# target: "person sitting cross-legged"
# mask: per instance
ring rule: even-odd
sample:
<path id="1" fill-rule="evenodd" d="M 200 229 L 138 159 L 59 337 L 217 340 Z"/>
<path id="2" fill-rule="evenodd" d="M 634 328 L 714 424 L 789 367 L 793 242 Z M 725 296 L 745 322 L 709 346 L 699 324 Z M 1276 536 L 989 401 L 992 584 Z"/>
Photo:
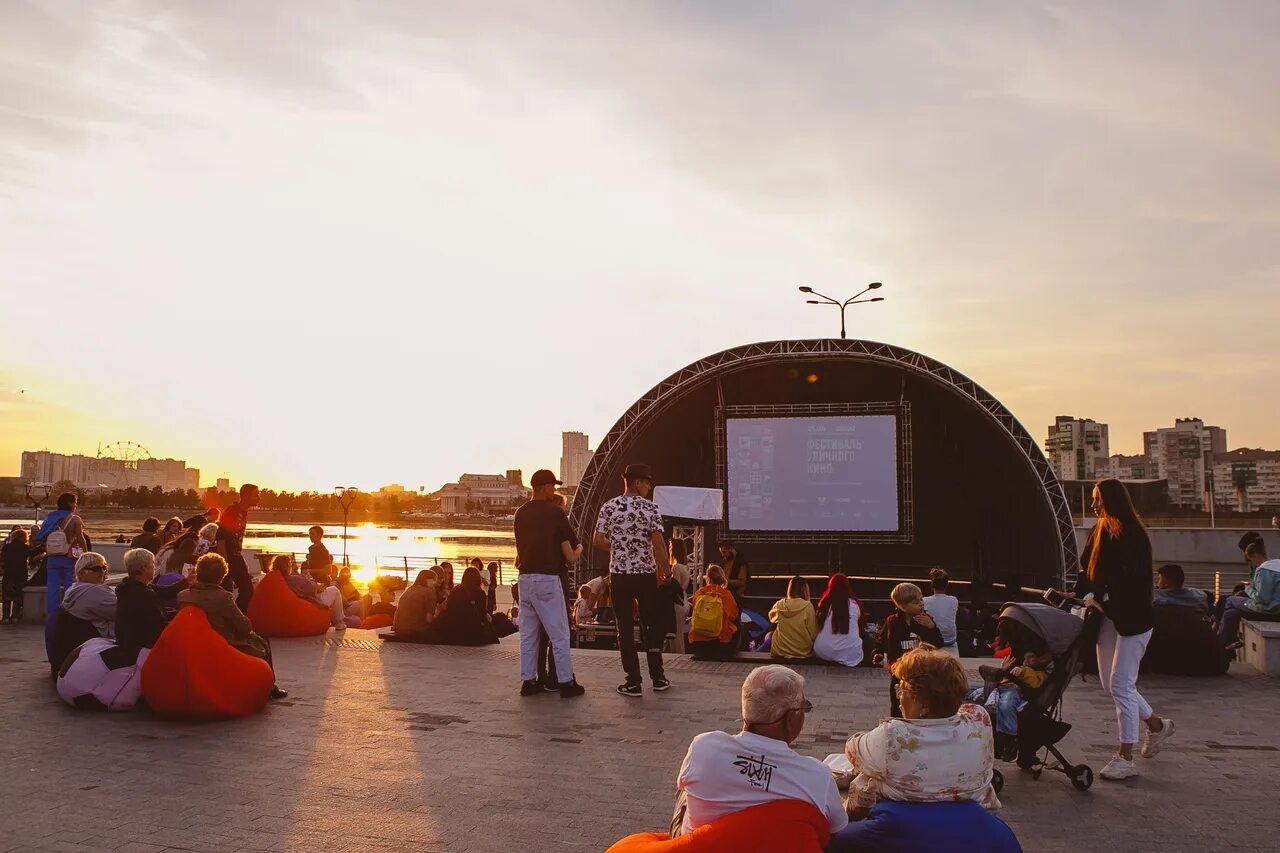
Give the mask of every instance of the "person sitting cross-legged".
<path id="1" fill-rule="evenodd" d="M 671 829 L 673 839 L 723 817 L 755 806 L 780 800 L 796 800 L 811 804 L 825 816 L 833 833 L 844 828 L 849 820 L 830 769 L 819 760 L 796 753 L 790 746 L 802 731 L 812 705 L 805 697 L 805 678 L 789 668 L 777 664 L 758 667 L 748 674 L 741 688 L 742 731 L 734 736 L 717 730 L 697 735 L 691 742 L 677 778 L 677 799 Z"/>
<path id="2" fill-rule="evenodd" d="M 240 610 L 232 593 L 220 586 L 228 571 L 228 563 L 219 553 L 209 553 L 198 559 L 195 570 L 195 582 L 177 595 L 178 607 L 196 606 L 203 610 L 213 630 L 224 637 L 230 645 L 243 653 L 264 659 L 274 669 L 270 647 L 267 640 L 253 631 L 249 618 Z M 273 684 L 270 699 L 280 699 L 288 696 L 287 692 Z"/>
<path id="3" fill-rule="evenodd" d="M 291 555 L 279 555 L 272 560 L 271 571 L 282 573 L 291 590 L 300 598 L 324 606 L 329 610 L 331 626 L 337 631 L 343 631 L 347 628 L 341 590 L 336 586 L 328 586 L 323 589 L 318 589 L 315 580 L 308 574 L 297 572 Z"/>
<path id="4" fill-rule="evenodd" d="M 429 569 L 424 569 L 418 573 L 413 584 L 402 593 L 393 618 L 393 631 L 398 639 L 423 642 L 427 640 L 428 629 L 440 612 L 442 605 L 437 595 L 437 581 L 435 573 Z"/>

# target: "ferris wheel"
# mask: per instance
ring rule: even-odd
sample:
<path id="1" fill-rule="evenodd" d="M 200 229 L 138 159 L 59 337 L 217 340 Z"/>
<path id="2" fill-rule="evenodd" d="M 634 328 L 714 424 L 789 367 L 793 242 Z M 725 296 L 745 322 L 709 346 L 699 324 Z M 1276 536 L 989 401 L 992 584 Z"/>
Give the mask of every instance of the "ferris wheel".
<path id="1" fill-rule="evenodd" d="M 129 441 L 117 441 L 100 447 L 98 457 L 102 459 L 111 459 L 123 463 L 121 471 L 117 473 L 117 477 L 123 481 L 119 483 L 120 488 L 134 485 L 139 461 L 153 458 L 151 453 L 142 445 Z"/>

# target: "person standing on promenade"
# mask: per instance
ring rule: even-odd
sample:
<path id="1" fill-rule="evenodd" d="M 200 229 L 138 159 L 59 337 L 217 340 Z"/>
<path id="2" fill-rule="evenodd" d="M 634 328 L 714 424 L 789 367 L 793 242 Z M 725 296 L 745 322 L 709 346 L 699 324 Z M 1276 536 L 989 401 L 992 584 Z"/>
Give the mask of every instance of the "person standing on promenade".
<path id="1" fill-rule="evenodd" d="M 633 627 L 636 609 L 638 604 L 642 641 L 645 645 L 649 672 L 654 691 L 664 691 L 672 686 L 663 669 L 662 649 L 665 638 L 658 627 L 666 623 L 658 611 L 657 566 L 668 565 L 669 557 L 663 533 L 662 517 L 657 505 L 648 499 L 653 478 L 648 465 L 633 464 L 624 469 L 624 494 L 607 501 L 601 508 L 596 526 L 595 545 L 610 552 L 610 584 L 622 662 L 627 679 L 616 691 L 629 698 L 642 696 L 642 683 Z"/>
<path id="2" fill-rule="evenodd" d="M 1080 559 L 1083 569 L 1074 592 L 1085 600 L 1087 608 L 1098 611 L 1102 620 L 1097 641 L 1098 675 L 1104 691 L 1115 703 L 1119 727 L 1119 751 L 1100 772 L 1101 778 L 1114 781 L 1138 775 L 1132 752 L 1141 728 L 1146 736 L 1141 749 L 1144 758 L 1152 758 L 1175 731 L 1173 720 L 1156 715 L 1137 689 L 1138 670 L 1153 632 L 1153 582 L 1151 541 L 1123 484 L 1115 479 L 1102 479 L 1092 489 L 1093 509 L 1097 518 Z"/>
<path id="3" fill-rule="evenodd" d="M 537 679 L 540 634 L 545 630 L 555 661 L 562 699 L 580 696 L 585 692 L 574 677 L 569 645 L 570 637 L 566 600 L 561 575 L 564 562 L 575 562 L 581 556 L 582 546 L 572 546 L 573 534 L 566 514 L 554 501 L 555 487 L 561 483 L 550 470 L 540 469 L 531 478 L 532 498 L 517 510 L 514 522 L 514 534 L 516 539 L 520 609 L 519 631 L 520 635 L 521 696 L 530 696 L 544 691 Z"/>
<path id="4" fill-rule="evenodd" d="M 78 499 L 76 493 L 66 492 L 59 495 L 56 503 L 57 509 L 48 514 L 34 539 L 36 544 L 44 546 L 46 557 L 47 593 L 46 613 L 50 615 L 55 614 L 62 603 L 65 592 L 75 583 L 75 567 L 77 559 L 90 548 L 84 534 L 83 520 L 76 514 Z"/>
<path id="5" fill-rule="evenodd" d="M 223 510 L 219 516 L 217 538 L 220 553 L 226 558 L 228 570 L 221 587 L 229 591 L 234 587 L 237 591 L 236 602 L 242 612 L 246 612 L 253 593 L 253 586 L 242 551 L 243 541 L 247 526 L 248 511 L 258 504 L 259 488 L 253 484 L 246 483 L 239 488 L 239 500 Z"/>

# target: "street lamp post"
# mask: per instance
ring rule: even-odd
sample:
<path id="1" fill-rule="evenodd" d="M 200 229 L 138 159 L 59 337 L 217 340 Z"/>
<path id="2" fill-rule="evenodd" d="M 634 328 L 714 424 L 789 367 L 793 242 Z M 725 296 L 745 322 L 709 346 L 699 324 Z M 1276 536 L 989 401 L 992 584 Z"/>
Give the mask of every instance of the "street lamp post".
<path id="1" fill-rule="evenodd" d="M 837 306 L 840 310 L 841 324 L 840 335 L 841 339 L 846 339 L 845 313 L 848 306 L 855 304 L 883 301 L 883 297 L 875 297 L 868 299 L 859 298 L 868 292 L 882 287 L 882 282 L 873 282 L 861 291 L 843 302 L 828 296 L 819 293 L 807 286 L 800 286 L 799 291 L 806 294 L 811 294 L 821 298 L 806 300 L 807 304 L 829 304 Z"/>
<path id="2" fill-rule="evenodd" d="M 24 486 L 27 499 L 32 503 L 34 512 L 34 522 L 37 526 L 40 521 L 40 510 L 43 504 L 49 497 L 52 490 L 53 484 L 47 483 L 35 484 L 37 483 L 29 483 Z"/>
<path id="3" fill-rule="evenodd" d="M 359 492 L 358 488 L 353 486 L 336 486 L 334 491 L 343 512 L 343 567 L 349 567 L 347 551 L 347 536 L 349 511 Z"/>

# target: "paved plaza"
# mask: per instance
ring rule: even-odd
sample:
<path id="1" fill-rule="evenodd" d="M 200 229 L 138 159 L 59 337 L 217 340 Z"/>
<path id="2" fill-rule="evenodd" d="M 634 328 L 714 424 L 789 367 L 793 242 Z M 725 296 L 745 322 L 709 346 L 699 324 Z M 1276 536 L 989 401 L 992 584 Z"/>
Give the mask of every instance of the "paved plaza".
<path id="1" fill-rule="evenodd" d="M 291 696 L 250 719 L 206 724 L 173 723 L 145 713 L 107 715 L 73 711 L 53 693 L 38 627 L 0 628 L 0 697 L 7 733 L 0 741 L 0 850 L 117 851 L 523 851 L 600 851 L 627 832 L 664 827 L 670 814 L 674 776 L 691 736 L 711 728 L 736 729 L 739 684 L 751 665 L 668 658 L 674 690 L 633 700 L 613 693 L 621 674 L 615 652 L 576 651 L 575 666 L 588 695 L 578 700 L 517 696 L 518 648 L 514 638 L 480 649 L 385 644 L 368 631 L 274 643 L 280 680 Z M 1126 783 L 1097 782 L 1091 793 L 1077 793 L 1059 773 L 1034 780 L 1007 764 L 1003 813 L 1028 851 L 1280 850 L 1274 809 L 1280 787 L 1280 683 L 1239 668 L 1221 679 L 1143 678 L 1141 688 L 1157 710 L 1177 718 L 1179 735 L 1157 759 L 1140 762 L 1146 775 Z M 802 667 L 815 708 L 797 748 L 816 757 L 840 751 L 849 733 L 874 726 L 887 707 L 886 677 L 881 671 Z M 1068 691 L 1065 717 L 1076 726 L 1064 744 L 1068 756 L 1100 768 L 1114 747 L 1113 708 L 1092 679 Z"/>

